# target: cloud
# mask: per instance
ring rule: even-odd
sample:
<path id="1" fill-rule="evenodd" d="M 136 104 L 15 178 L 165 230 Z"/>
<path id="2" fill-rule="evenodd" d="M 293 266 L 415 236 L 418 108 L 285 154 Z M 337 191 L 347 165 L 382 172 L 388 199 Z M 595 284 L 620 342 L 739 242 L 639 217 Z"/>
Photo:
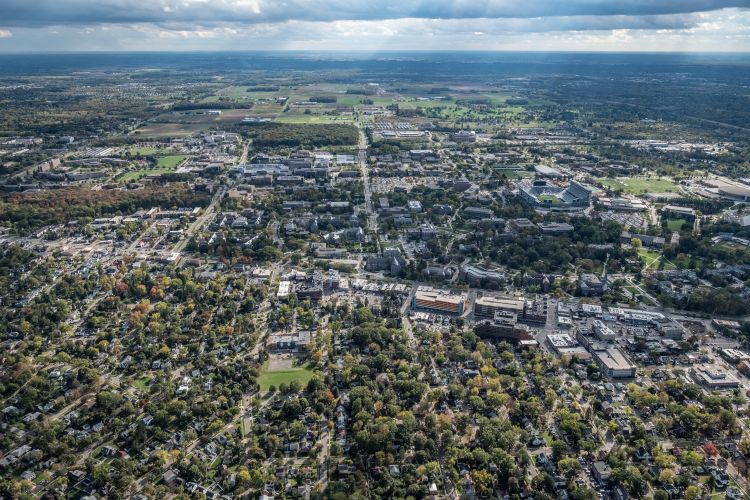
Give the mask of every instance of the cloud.
<path id="1" fill-rule="evenodd" d="M 523 19 L 577 16 L 652 16 L 705 12 L 727 8 L 750 8 L 750 0 L 383 0 L 375 2 L 368 0 L 230 0 L 90 0 L 34 0 L 2 0 L 3 24 L 7 26 L 41 26 L 75 24 L 113 24 L 194 22 L 206 25 L 214 23 L 274 23 L 295 20 L 300 21 L 387 20 L 408 18 L 423 19 Z"/>
<path id="2" fill-rule="evenodd" d="M 384 0 L 375 2 L 371 0 L 69 0 L 0 0 L 3 11 L 0 28 L 0 52 L 121 50 L 142 51 L 301 50 L 576 50 L 750 51 L 750 0 L 567 0 Z"/>

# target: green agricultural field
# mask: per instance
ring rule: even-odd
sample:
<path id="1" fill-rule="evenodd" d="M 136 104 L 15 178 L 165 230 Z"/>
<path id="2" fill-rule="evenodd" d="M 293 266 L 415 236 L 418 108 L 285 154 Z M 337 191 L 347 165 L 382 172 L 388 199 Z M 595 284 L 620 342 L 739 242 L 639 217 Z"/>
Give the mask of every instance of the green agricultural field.
<path id="1" fill-rule="evenodd" d="M 617 191 L 619 190 L 631 194 L 637 194 L 667 192 L 679 192 L 678 186 L 672 180 L 661 178 L 656 178 L 634 177 L 632 178 L 601 178 L 597 179 L 602 185 L 610 189 Z"/>
<path id="2" fill-rule="evenodd" d="M 261 391 L 268 391 L 270 386 L 278 387 L 282 383 L 288 384 L 294 380 L 298 381 L 301 385 L 305 386 L 313 376 L 313 371 L 307 367 L 296 367 L 287 369 L 268 371 L 268 362 L 263 365 L 258 381 Z"/>

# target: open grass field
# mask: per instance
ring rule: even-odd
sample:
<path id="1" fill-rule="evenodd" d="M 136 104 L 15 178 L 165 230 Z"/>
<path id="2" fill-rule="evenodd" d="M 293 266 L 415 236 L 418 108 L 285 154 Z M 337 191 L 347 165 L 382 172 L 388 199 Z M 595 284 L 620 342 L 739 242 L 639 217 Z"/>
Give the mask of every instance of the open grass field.
<path id="1" fill-rule="evenodd" d="M 160 157 L 157 160 L 156 168 L 175 168 L 181 163 L 189 157 L 186 155 L 170 155 L 166 156 Z"/>
<path id="2" fill-rule="evenodd" d="M 604 186 L 615 191 L 620 190 L 626 193 L 633 194 L 641 194 L 653 192 L 679 192 L 678 186 L 672 180 L 661 178 L 653 178 L 637 177 L 625 178 L 621 177 L 616 179 L 606 178 L 599 178 L 598 181 Z"/>
<path id="3" fill-rule="evenodd" d="M 307 367 L 295 367 L 276 370 L 269 370 L 268 362 L 265 362 L 262 367 L 260 376 L 258 380 L 261 391 L 268 391 L 270 386 L 278 387 L 282 383 L 288 384 L 294 380 L 300 382 L 304 387 L 313 376 L 313 371 Z"/>
<path id="4" fill-rule="evenodd" d="M 669 218 L 671 219 L 666 219 L 667 221 L 667 226 L 671 231 L 676 232 L 674 231 L 679 232 L 682 228 L 683 224 L 687 223 L 689 222 L 685 219 L 673 219 Z"/>
<path id="5" fill-rule="evenodd" d="M 663 258 L 662 253 L 658 250 L 642 247 L 637 250 L 639 257 L 644 261 L 644 271 L 649 269 L 656 270 L 660 268 L 660 267 L 665 270 L 672 270 L 677 267 L 669 261 Z M 663 261 L 663 267 L 661 264 Z"/>
<path id="6" fill-rule="evenodd" d="M 155 154 L 161 151 L 163 151 L 158 148 L 154 147 L 135 147 L 128 149 L 129 154 L 135 156 L 140 155 L 144 156 L 151 155 Z"/>

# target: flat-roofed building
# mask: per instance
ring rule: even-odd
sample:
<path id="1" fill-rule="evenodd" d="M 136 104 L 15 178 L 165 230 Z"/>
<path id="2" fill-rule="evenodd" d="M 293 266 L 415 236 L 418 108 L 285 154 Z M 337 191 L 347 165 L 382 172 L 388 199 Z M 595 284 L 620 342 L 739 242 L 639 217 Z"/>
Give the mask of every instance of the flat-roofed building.
<path id="1" fill-rule="evenodd" d="M 268 342 L 268 348 L 273 351 L 295 350 L 307 346 L 310 342 L 310 333 L 305 331 L 301 331 L 290 334 L 279 334 L 270 336 Z"/>
<path id="2" fill-rule="evenodd" d="M 514 314 L 510 313 L 497 313 L 492 320 L 486 320 L 478 322 L 475 326 L 475 333 L 481 338 L 498 339 L 507 340 L 517 344 L 524 342 L 528 346 L 537 346 L 538 345 L 533 335 L 525 325 L 516 323 Z"/>
<path id="3" fill-rule="evenodd" d="M 289 296 L 291 291 L 291 282 L 289 281 L 283 280 L 285 281 L 280 281 L 279 286 L 277 293 L 277 297 L 280 298 L 285 298 Z"/>
<path id="4" fill-rule="evenodd" d="M 739 387 L 739 380 L 735 376 L 715 365 L 704 365 L 691 368 L 690 372 L 692 377 L 698 384 L 711 389 L 730 389 Z"/>
<path id="5" fill-rule="evenodd" d="M 419 287 L 419 289 L 415 292 L 412 303 L 413 308 L 439 313 L 445 313 L 459 315 L 463 314 L 467 305 L 468 298 L 466 294 L 453 294 L 447 291 L 434 289 L 427 287 Z"/>
<path id="6" fill-rule="evenodd" d="M 547 342 L 552 351 L 561 357 L 568 358 L 575 356 L 578 360 L 586 361 L 591 359 L 591 355 L 578 341 L 568 334 L 551 334 L 547 336 Z"/>
<path id="7" fill-rule="evenodd" d="M 616 338 L 616 333 L 603 322 L 597 319 L 593 321 L 592 325 L 592 329 L 594 333 L 599 340 L 606 341 L 614 341 Z"/>
<path id="8" fill-rule="evenodd" d="M 509 312 L 515 314 L 519 317 L 522 316 L 525 302 L 521 299 L 510 297 L 500 297 L 485 295 L 487 296 L 479 297 L 475 300 L 474 309 L 474 314 L 479 317 L 493 318 L 497 312 Z"/>
<path id="9" fill-rule="evenodd" d="M 629 360 L 625 354 L 616 347 L 612 345 L 603 343 L 592 343 L 590 349 L 594 359 L 599 366 L 603 374 L 611 378 L 631 378 L 636 376 L 636 366 Z"/>
<path id="10" fill-rule="evenodd" d="M 688 220 L 694 220 L 696 216 L 696 212 L 693 208 L 674 205 L 665 205 L 662 210 L 664 212 L 669 215 L 673 215 L 684 218 Z"/>

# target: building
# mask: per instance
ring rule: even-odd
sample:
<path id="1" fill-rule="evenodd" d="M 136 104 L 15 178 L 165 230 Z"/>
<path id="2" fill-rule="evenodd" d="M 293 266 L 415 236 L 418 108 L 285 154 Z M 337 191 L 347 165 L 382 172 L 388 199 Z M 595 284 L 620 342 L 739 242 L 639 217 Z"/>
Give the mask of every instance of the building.
<path id="1" fill-rule="evenodd" d="M 696 212 L 694 208 L 685 207 L 674 205 L 665 205 L 662 210 L 665 214 L 677 216 L 685 219 L 690 221 L 694 220 L 696 216 Z"/>
<path id="2" fill-rule="evenodd" d="M 575 229 L 573 225 L 566 223 L 540 223 L 538 226 L 542 234 L 547 235 L 552 235 L 568 233 L 572 232 Z"/>
<path id="3" fill-rule="evenodd" d="M 461 130 L 450 134 L 450 140 L 454 142 L 461 143 L 472 143 L 476 142 L 477 138 L 475 131 Z"/>
<path id="4" fill-rule="evenodd" d="M 494 212 L 488 208 L 476 207 L 467 207 L 464 211 L 464 215 L 468 218 L 478 220 L 489 219 L 494 217 Z"/>
<path id="5" fill-rule="evenodd" d="M 580 275 L 578 282 L 578 287 L 581 295 L 586 297 L 593 296 L 602 296 L 606 291 L 606 284 L 595 275 L 590 273 L 585 273 Z"/>
<path id="6" fill-rule="evenodd" d="M 526 326 L 516 323 L 515 316 L 511 313 L 498 313 L 490 320 L 481 321 L 476 324 L 474 331 L 480 338 L 487 339 L 496 339 L 507 340 L 516 344 L 521 344 L 531 347 L 536 347 L 538 344 L 533 335 Z"/>
<path id="7" fill-rule="evenodd" d="M 535 172 L 539 177 L 558 178 L 563 177 L 560 171 L 551 167 L 544 165 L 535 165 L 534 168 Z"/>
<path id="8" fill-rule="evenodd" d="M 648 206 L 642 201 L 636 198 L 613 198 L 599 197 L 597 203 L 605 209 L 617 212 L 639 212 L 647 210 Z"/>
<path id="9" fill-rule="evenodd" d="M 533 300 L 525 300 L 523 314 L 518 320 L 531 325 L 542 326 L 546 324 L 548 315 L 547 304 L 546 299 L 537 299 Z"/>
<path id="10" fill-rule="evenodd" d="M 604 341 L 608 341 L 610 342 L 616 340 L 616 333 L 602 321 L 597 319 L 592 322 L 592 330 L 595 335 L 599 340 Z"/>
<path id="11" fill-rule="evenodd" d="M 629 231 L 623 231 L 620 236 L 620 240 L 622 244 L 631 244 L 633 239 L 637 239 L 641 241 L 644 246 L 663 247 L 666 242 L 665 238 L 657 236 L 648 235 L 628 232 Z"/>
<path id="12" fill-rule="evenodd" d="M 274 351 L 292 351 L 309 345 L 310 341 L 310 333 L 308 332 L 301 331 L 290 334 L 282 334 L 270 336 L 268 342 L 268 349 Z"/>
<path id="13" fill-rule="evenodd" d="M 575 181 L 570 181 L 567 189 L 544 180 L 537 180 L 533 181 L 523 180 L 517 183 L 520 199 L 539 211 L 564 212 L 578 212 L 582 211 L 590 206 L 593 189 Z"/>
<path id="14" fill-rule="evenodd" d="M 591 355 L 578 341 L 568 334 L 551 334 L 547 336 L 547 342 L 550 348 L 559 356 L 565 358 L 569 358 L 574 356 L 581 361 L 586 361 L 591 359 Z"/>
<path id="15" fill-rule="evenodd" d="M 394 247 L 389 247 L 384 249 L 382 255 L 368 255 L 365 265 L 365 270 L 371 272 L 388 271 L 392 276 L 396 276 L 400 274 L 406 262 L 402 256 L 399 249 Z"/>
<path id="16" fill-rule="evenodd" d="M 467 283 L 474 284 L 479 284 L 483 282 L 488 283 L 493 283 L 497 284 L 501 283 L 505 280 L 506 276 L 503 271 L 486 269 L 477 265 L 472 265 L 468 264 L 461 267 L 460 275 Z"/>
<path id="17" fill-rule="evenodd" d="M 727 372 L 715 365 L 703 365 L 701 366 L 695 366 L 690 369 L 690 373 L 693 378 L 698 384 L 710 389 L 731 389 L 739 387 L 739 380 L 733 375 Z"/>
<path id="18" fill-rule="evenodd" d="M 412 213 L 420 213 L 424 210 L 423 209 L 421 202 L 417 200 L 411 200 L 407 201 L 407 206 L 408 210 Z"/>
<path id="19" fill-rule="evenodd" d="M 509 297 L 499 297 L 484 295 L 486 296 L 475 298 L 474 311 L 475 316 L 480 317 L 493 318 L 498 313 L 511 313 L 520 318 L 523 314 L 525 305 L 525 301 L 521 299 Z"/>
<path id="20" fill-rule="evenodd" d="M 412 302 L 412 307 L 415 309 L 424 310 L 429 312 L 462 315 L 467 307 L 468 299 L 467 294 L 453 294 L 444 290 L 433 289 L 429 287 L 419 287 L 415 293 Z"/>
<path id="21" fill-rule="evenodd" d="M 592 466 L 592 473 L 594 477 L 600 485 L 604 485 L 608 482 L 610 478 L 612 473 L 612 469 L 606 462 L 602 461 L 595 461 Z"/>
<path id="22" fill-rule="evenodd" d="M 612 378 L 631 378 L 636 376 L 636 366 L 629 360 L 625 354 L 616 347 L 607 343 L 601 343 L 597 342 L 590 345 L 590 352 L 592 353 L 594 361 L 598 364 L 600 369 L 605 376 Z"/>

